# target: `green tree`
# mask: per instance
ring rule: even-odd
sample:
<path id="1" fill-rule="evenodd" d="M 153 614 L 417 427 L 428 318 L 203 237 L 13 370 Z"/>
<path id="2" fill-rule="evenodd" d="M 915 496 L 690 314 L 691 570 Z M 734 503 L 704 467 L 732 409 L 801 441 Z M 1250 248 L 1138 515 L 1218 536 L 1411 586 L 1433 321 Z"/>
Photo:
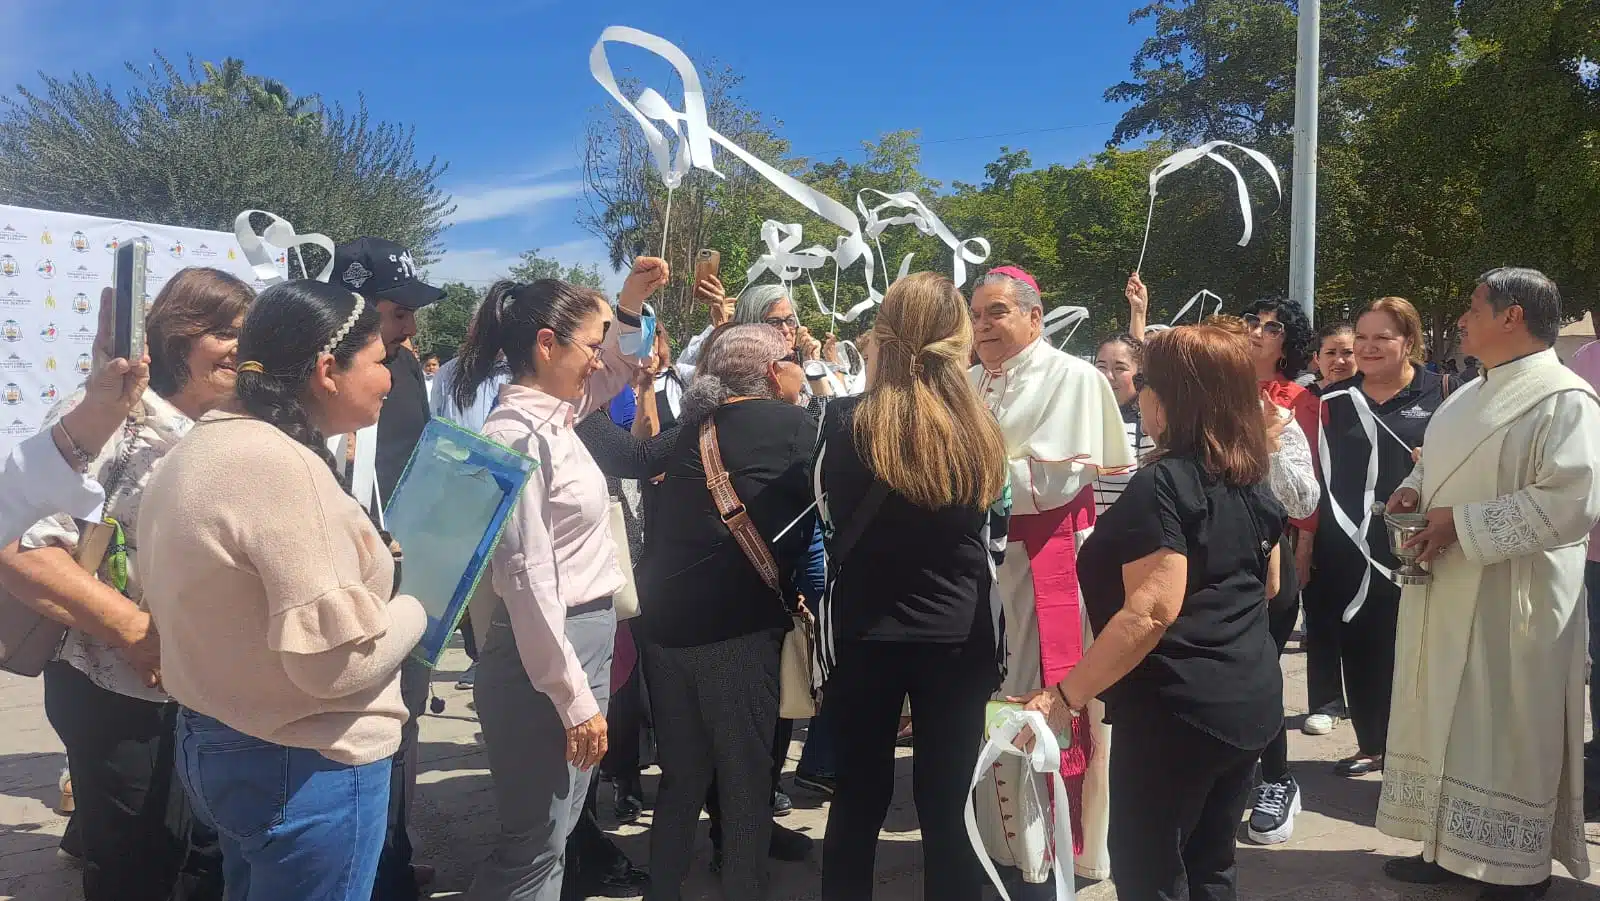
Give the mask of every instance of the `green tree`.
<path id="1" fill-rule="evenodd" d="M 587 266 L 579 264 L 563 264 L 555 259 L 542 256 L 539 248 L 522 252 L 520 263 L 511 267 L 508 277 L 519 282 L 529 282 L 541 279 L 559 279 L 572 284 L 585 286 L 599 290 L 604 287 L 602 276 L 597 265 L 592 263 Z"/>
<path id="2" fill-rule="evenodd" d="M 362 102 L 352 111 L 324 105 L 313 96 L 297 97 L 278 81 L 247 74 L 239 60 L 179 68 L 158 54 L 155 67 L 127 66 L 135 81 L 122 98 L 85 73 L 65 79 L 44 75 L 42 93 L 19 86 L 0 108 L 0 203 L 207 229 L 230 229 L 235 215 L 244 208 L 267 209 L 288 219 L 303 231 L 319 231 L 340 242 L 368 233 L 401 242 L 424 264 L 437 257 L 445 221 L 454 209 L 438 182 L 446 167 L 436 160 L 418 161 L 411 127 L 372 121 Z"/>
<path id="3" fill-rule="evenodd" d="M 448 282 L 441 286 L 445 293 L 444 298 L 420 311 L 417 317 L 418 334 L 413 343 L 420 354 L 435 353 L 443 359 L 449 359 L 458 352 L 468 332 L 471 321 L 483 299 L 484 292 L 463 282 Z"/>

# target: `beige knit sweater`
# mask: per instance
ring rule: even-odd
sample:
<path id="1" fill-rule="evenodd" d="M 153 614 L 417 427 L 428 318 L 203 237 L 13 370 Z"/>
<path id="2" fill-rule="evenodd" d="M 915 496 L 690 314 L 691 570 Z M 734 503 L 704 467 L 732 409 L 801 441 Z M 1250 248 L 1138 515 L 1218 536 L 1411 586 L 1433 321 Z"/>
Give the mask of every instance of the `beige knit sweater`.
<path id="1" fill-rule="evenodd" d="M 161 638 L 161 666 L 165 689 L 183 705 L 254 737 L 288 746 L 314 749 L 333 760 L 358 766 L 394 754 L 407 713 L 399 688 L 399 665 L 424 633 L 427 618 L 418 600 L 402 594 L 390 599 L 393 576 L 392 557 L 359 505 L 343 491 L 322 459 L 268 423 L 231 414 L 211 413 L 172 451 L 146 488 L 137 536 L 147 602 Z"/>

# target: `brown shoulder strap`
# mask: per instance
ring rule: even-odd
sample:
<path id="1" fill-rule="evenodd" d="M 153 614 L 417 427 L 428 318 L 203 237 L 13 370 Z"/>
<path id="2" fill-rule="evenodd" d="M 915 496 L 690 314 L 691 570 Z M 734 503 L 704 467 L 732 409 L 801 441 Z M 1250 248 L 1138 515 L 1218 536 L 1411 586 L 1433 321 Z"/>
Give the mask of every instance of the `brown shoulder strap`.
<path id="1" fill-rule="evenodd" d="M 749 517 L 733 486 L 721 458 L 715 423 L 708 417 L 699 430 L 699 446 L 702 463 L 707 477 L 707 485 L 721 518 L 750 562 L 767 586 L 775 591 L 779 589 L 778 573 L 775 561 L 769 548 Z"/>

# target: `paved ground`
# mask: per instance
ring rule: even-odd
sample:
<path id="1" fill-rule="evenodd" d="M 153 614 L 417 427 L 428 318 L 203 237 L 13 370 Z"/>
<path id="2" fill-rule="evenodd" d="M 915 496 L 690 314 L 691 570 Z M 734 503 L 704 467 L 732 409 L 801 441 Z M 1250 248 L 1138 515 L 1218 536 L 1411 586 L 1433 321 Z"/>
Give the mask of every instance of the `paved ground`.
<path id="1" fill-rule="evenodd" d="M 1290 755 L 1303 788 L 1305 806 L 1292 841 L 1269 849 L 1240 845 L 1240 885 L 1243 898 L 1289 901 L 1430 901 L 1474 897 L 1459 889 L 1413 890 L 1385 881 L 1380 864 L 1389 855 L 1415 853 L 1415 846 L 1381 836 L 1372 826 L 1380 782 L 1376 777 L 1352 781 L 1333 778 L 1329 762 L 1353 751 L 1353 734 L 1346 723 L 1330 736 L 1314 739 L 1292 732 Z M 28 901 L 79 901 L 77 872 L 63 867 L 54 854 L 65 821 L 50 810 L 57 798 L 56 781 L 64 760 L 59 743 L 44 718 L 40 681 L 0 676 L 0 873 L 0 897 Z M 457 897 L 469 884 L 473 868 L 485 853 L 497 826 L 487 770 L 469 694 L 454 691 L 453 683 L 466 658 L 452 650 L 435 681 L 447 710 L 424 719 L 416 819 L 420 840 L 419 858 L 438 865 L 437 899 Z M 878 857 L 879 899 L 909 901 L 921 898 L 920 843 L 910 799 L 910 759 L 902 759 L 897 778 L 896 802 L 880 841 Z M 820 859 L 803 864 L 774 864 L 772 900 L 818 898 Z M 802 792 L 794 792 L 797 809 L 784 823 L 821 839 L 827 806 Z M 1562 875 L 1549 897 L 1555 901 L 1600 901 L 1600 875 L 1580 884 Z M 710 843 L 701 835 L 700 861 L 685 897 L 712 900 L 721 896 L 704 866 Z M 1288 705 L 1304 710 L 1303 656 L 1292 653 L 1285 658 Z M 647 836 L 641 827 L 623 827 L 620 842 L 635 861 L 646 859 Z M 1116 895 L 1108 883 L 1081 890 L 1084 901 L 1111 901 Z M 1590 844 L 1600 846 L 1600 828 L 1590 827 Z M 646 777 L 646 794 L 653 794 L 654 777 Z"/>

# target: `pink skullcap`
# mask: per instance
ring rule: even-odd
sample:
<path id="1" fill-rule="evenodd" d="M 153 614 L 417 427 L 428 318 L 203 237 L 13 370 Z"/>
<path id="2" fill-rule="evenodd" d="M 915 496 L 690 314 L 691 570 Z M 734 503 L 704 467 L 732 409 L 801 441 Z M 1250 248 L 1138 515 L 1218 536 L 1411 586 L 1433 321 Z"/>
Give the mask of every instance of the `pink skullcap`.
<path id="1" fill-rule="evenodd" d="M 1040 290 L 1035 278 L 1017 266 L 1000 266 L 990 270 L 988 274 L 992 275 L 997 274 L 1007 276 L 1027 284 L 1036 292 Z"/>

